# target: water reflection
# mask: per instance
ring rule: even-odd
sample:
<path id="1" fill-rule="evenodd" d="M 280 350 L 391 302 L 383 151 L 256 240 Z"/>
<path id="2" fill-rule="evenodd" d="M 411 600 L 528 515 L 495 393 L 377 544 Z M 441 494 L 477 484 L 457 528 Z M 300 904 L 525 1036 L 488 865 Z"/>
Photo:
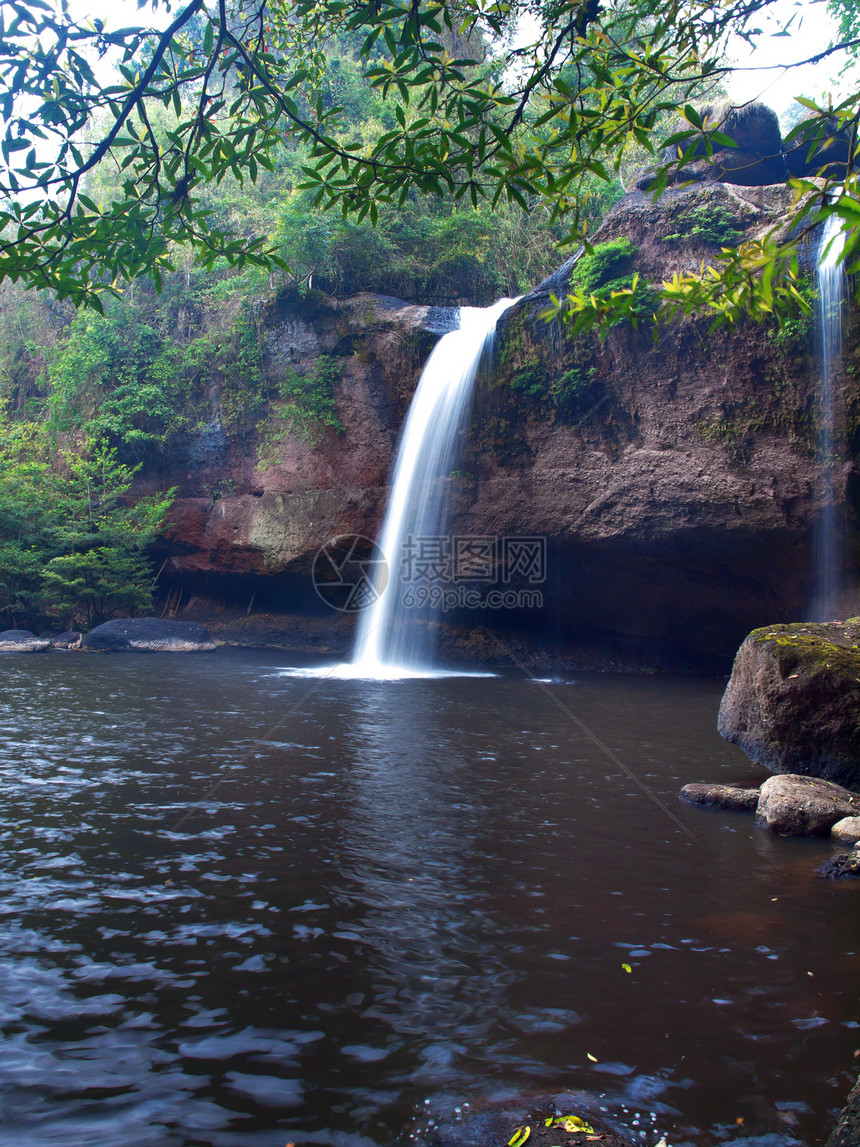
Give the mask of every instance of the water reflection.
<path id="1" fill-rule="evenodd" d="M 710 1147 L 744 1120 L 745 1134 L 814 1137 L 842 1097 L 854 1066 L 856 957 L 860 941 L 851 888 L 816 883 L 810 872 L 829 845 L 769 838 L 745 819 L 673 805 L 697 838 L 696 846 L 606 761 L 542 691 L 507 679 L 323 683 L 310 694 L 306 681 L 285 677 L 271 655 L 197 659 L 48 657 L 3 664 L 0 752 L 0 1081 L 5 1109 L 0 1144 L 42 1143 L 70 1147 L 109 1141 L 113 1147 L 283 1147 L 283 1143 L 388 1144 L 435 1121 L 437 1143 L 452 1144 L 481 1122 L 462 1121 L 438 1133 L 439 1119 L 564 1091 L 603 1108 L 646 1136 Z M 668 803 L 684 780 L 731 778 L 739 759 L 712 731 L 720 688 L 709 683 L 617 680 L 559 686 L 579 714 Z"/>
<path id="2" fill-rule="evenodd" d="M 472 763 L 464 753 L 460 732 L 444 725 L 445 705 L 437 709 L 410 704 L 409 685 L 403 684 L 394 699 L 391 690 L 377 687 L 355 691 L 355 722 L 344 746 L 352 761 L 348 786 L 350 808 L 342 827 L 343 870 L 354 889 L 345 897 L 353 913 L 348 924 L 365 947 L 371 990 L 361 1013 L 390 1027 L 389 1047 L 407 1038 L 418 1062 L 409 1073 L 413 1082 L 436 1086 L 457 1080 L 464 1086 L 472 1069 L 462 1060 L 468 1049 L 484 1048 L 491 1057 L 501 1052 L 490 1036 L 501 1009 L 505 989 L 516 973 L 499 958 L 499 931 L 485 894 L 475 883 L 474 844 L 476 828 L 485 815 L 468 790 Z"/>

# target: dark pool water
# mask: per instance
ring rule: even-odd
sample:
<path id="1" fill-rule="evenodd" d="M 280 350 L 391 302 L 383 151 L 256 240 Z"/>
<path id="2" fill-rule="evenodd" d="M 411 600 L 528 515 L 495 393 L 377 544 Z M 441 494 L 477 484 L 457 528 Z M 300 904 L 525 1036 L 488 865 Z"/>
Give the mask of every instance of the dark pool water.
<path id="1" fill-rule="evenodd" d="M 756 772 L 714 733 L 721 682 L 591 677 L 545 686 L 514 678 L 373 682 L 303 679 L 282 674 L 284 655 L 222 653 L 186 657 L 53 654 L 0 659 L 0 996 L 1 1145 L 283 1147 L 288 1142 L 364 1147 L 374 1144 L 464 1142 L 488 1110 L 570 1092 L 645 1143 L 812 1144 L 825 1139 L 858 1066 L 858 888 L 814 878 L 830 844 L 775 838 L 755 829 L 749 817 L 688 808 L 675 795 L 686 780 L 751 778 Z"/>

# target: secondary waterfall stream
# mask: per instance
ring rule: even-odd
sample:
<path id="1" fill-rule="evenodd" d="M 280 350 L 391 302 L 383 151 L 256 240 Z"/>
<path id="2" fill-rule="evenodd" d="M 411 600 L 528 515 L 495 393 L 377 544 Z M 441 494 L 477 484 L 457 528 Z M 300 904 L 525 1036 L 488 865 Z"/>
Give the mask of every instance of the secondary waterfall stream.
<path id="1" fill-rule="evenodd" d="M 433 612 L 432 597 L 425 592 L 404 600 L 414 546 L 422 542 L 433 560 L 432 548 L 445 546 L 452 476 L 460 453 L 463 425 L 469 410 L 475 381 L 481 362 L 492 347 L 499 318 L 516 300 L 502 299 L 489 308 L 461 308 L 459 328 L 446 334 L 433 350 L 416 389 L 401 436 L 391 486 L 391 494 L 378 543 L 388 562 L 387 585 L 378 573 L 375 602 L 360 615 L 350 675 L 365 677 L 398 677 L 426 673 L 430 667 L 436 638 L 429 622 Z"/>
<path id="2" fill-rule="evenodd" d="M 824 225 L 819 250 L 817 269 L 818 302 L 817 317 L 820 335 L 821 365 L 821 423 L 818 445 L 819 463 L 822 487 L 822 511 L 817 523 L 815 537 L 815 585 L 811 612 L 812 620 L 831 620 L 838 615 L 840 591 L 844 588 L 844 557 L 842 537 L 842 513 L 834 480 L 838 460 L 835 449 L 838 416 L 837 385 L 842 368 L 843 350 L 842 322 L 845 294 L 845 275 L 841 257 L 844 247 L 842 220 L 834 214 Z"/>

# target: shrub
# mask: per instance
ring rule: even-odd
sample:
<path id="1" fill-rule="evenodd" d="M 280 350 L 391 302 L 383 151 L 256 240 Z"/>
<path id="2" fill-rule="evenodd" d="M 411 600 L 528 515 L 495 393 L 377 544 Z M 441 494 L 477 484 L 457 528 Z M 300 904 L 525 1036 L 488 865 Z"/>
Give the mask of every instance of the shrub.
<path id="1" fill-rule="evenodd" d="M 638 249 L 629 239 L 621 237 L 594 246 L 591 252 L 584 253 L 576 262 L 570 276 L 570 286 L 581 289 L 585 294 L 630 288 L 632 280 L 632 262 Z"/>

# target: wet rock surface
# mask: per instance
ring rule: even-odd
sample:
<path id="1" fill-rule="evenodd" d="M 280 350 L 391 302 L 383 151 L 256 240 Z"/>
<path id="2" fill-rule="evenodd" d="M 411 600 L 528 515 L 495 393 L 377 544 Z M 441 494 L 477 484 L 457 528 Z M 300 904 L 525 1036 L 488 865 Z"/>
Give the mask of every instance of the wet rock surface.
<path id="1" fill-rule="evenodd" d="M 44 634 L 43 636 L 50 642 L 51 648 L 56 649 L 71 649 L 80 647 L 83 636 L 82 632 L 77 630 L 69 630 L 61 633 Z"/>
<path id="2" fill-rule="evenodd" d="M 115 619 L 93 629 L 82 640 L 81 649 L 91 652 L 198 652 L 215 650 L 216 646 L 204 626 L 188 621 L 164 620 L 156 618 Z"/>
<path id="3" fill-rule="evenodd" d="M 834 824 L 845 817 L 854 815 L 860 805 L 860 795 L 818 778 L 794 774 L 770 777 L 762 786 L 756 810 L 756 821 L 771 832 L 787 835 L 827 836 Z"/>
<path id="4" fill-rule="evenodd" d="M 860 878 L 860 852 L 853 849 L 851 853 L 837 855 L 829 859 L 820 869 L 821 876 L 830 879 Z M 860 1145 L 860 1138 L 855 1141 Z"/>
<path id="5" fill-rule="evenodd" d="M 29 653 L 43 651 L 50 647 L 50 642 L 42 638 L 37 637 L 34 633 L 24 630 L 8 630 L 0 632 L 0 653 Z"/>
<path id="6" fill-rule="evenodd" d="M 826 1147 L 860 1147 L 860 1080 L 858 1080 L 848 1097 L 848 1101 L 841 1113 L 837 1126 L 827 1142 Z"/>
<path id="7" fill-rule="evenodd" d="M 860 815 L 846 817 L 834 824 L 831 829 L 831 837 L 839 841 L 847 844 L 854 845 L 860 841 Z"/>
<path id="8" fill-rule="evenodd" d="M 750 811 L 756 808 L 759 798 L 759 790 L 719 784 L 694 783 L 683 786 L 679 795 L 685 802 L 702 807 L 738 811 Z"/>
<path id="9" fill-rule="evenodd" d="M 470 1112 L 452 1122 L 442 1121 L 425 1130 L 417 1128 L 413 1136 L 422 1147 L 507 1147 L 511 1144 L 515 1147 L 584 1147 L 588 1144 L 598 1144 L 602 1147 L 634 1147 L 634 1140 L 608 1125 L 586 1108 L 568 1103 L 537 1110 L 513 1102 L 488 1110 Z"/>
<path id="10" fill-rule="evenodd" d="M 819 777 L 853 788 L 860 788 L 860 618 L 841 623 L 777 625 L 756 629 L 746 638 L 736 656 L 733 671 L 721 704 L 717 726 L 722 736 L 741 747 L 752 760 L 775 773 L 792 773 Z"/>

